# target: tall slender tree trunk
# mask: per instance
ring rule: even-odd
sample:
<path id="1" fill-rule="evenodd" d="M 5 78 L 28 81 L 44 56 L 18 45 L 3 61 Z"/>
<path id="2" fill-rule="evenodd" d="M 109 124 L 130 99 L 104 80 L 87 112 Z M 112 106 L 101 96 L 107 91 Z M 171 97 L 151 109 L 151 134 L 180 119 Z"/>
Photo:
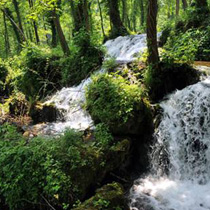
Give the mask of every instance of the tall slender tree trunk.
<path id="1" fill-rule="evenodd" d="M 158 67 L 159 57 L 157 41 L 157 17 L 158 7 L 157 0 L 148 0 L 148 4 L 147 21 L 147 38 L 148 54 L 148 64 L 153 66 L 153 68 L 157 68 Z"/>
<path id="2" fill-rule="evenodd" d="M 142 0 L 139 1 L 140 5 L 141 17 L 140 24 L 141 22 L 141 26 L 143 26 L 145 21 L 145 17 L 144 6 L 144 1 Z"/>
<path id="3" fill-rule="evenodd" d="M 2 9 L 2 11 L 9 20 L 11 24 L 17 39 L 18 43 L 18 50 L 21 50 L 22 46 L 23 40 L 27 40 L 26 39 L 25 35 L 24 35 L 19 27 L 14 20 L 14 18 L 11 12 L 8 8 L 4 8 L 6 9 Z"/>
<path id="4" fill-rule="evenodd" d="M 118 4 L 119 1 L 117 0 L 107 0 L 108 2 L 108 6 L 110 19 L 112 27 L 112 30 L 111 34 L 112 38 L 122 35 L 125 35 L 129 33 L 127 31 L 121 20 L 120 15 Z"/>
<path id="5" fill-rule="evenodd" d="M 18 22 L 19 28 L 21 31 L 23 35 L 24 33 L 24 32 L 21 18 L 19 8 L 19 2 L 18 4 L 17 0 L 13 0 L 13 4 L 15 8 L 15 13 L 16 11 Z M 24 42 L 25 40 L 25 36 L 22 36 L 23 40 Z"/>
<path id="6" fill-rule="evenodd" d="M 180 0 L 176 0 L 176 16 L 179 16 L 180 6 Z"/>
<path id="7" fill-rule="evenodd" d="M 38 32 L 38 28 L 35 21 L 33 21 L 33 26 L 36 40 L 36 43 L 39 44 L 40 42 L 40 40 Z M 30 8 L 33 8 L 34 4 L 33 5 L 33 0 L 28 0 L 28 1 Z"/>
<path id="8" fill-rule="evenodd" d="M 65 55 L 68 55 L 66 56 L 70 55 L 70 51 L 68 45 L 64 34 L 60 23 L 59 17 L 54 9 L 52 12 L 53 19 L 58 35 L 62 49 Z"/>
<path id="9" fill-rule="evenodd" d="M 97 0 L 99 10 L 101 22 L 101 27 L 104 39 L 106 37 L 104 27 L 104 23 L 102 11 L 101 7 L 100 0 Z"/>
<path id="10" fill-rule="evenodd" d="M 51 45 L 54 49 L 57 45 L 57 36 L 56 27 L 53 20 L 50 20 L 50 25 L 51 27 L 52 37 Z"/>
<path id="11" fill-rule="evenodd" d="M 78 2 L 70 1 L 71 8 L 72 14 L 74 25 L 74 30 L 75 32 L 79 32 L 81 28 L 83 28 L 88 32 L 90 32 L 90 19 L 88 7 L 88 0 L 81 0 Z"/>
<path id="12" fill-rule="evenodd" d="M 3 13 L 4 28 L 4 32 L 5 44 L 5 53 L 7 58 L 10 52 L 10 44 L 9 40 L 8 31 L 7 25 L 6 18 L 5 14 Z"/>

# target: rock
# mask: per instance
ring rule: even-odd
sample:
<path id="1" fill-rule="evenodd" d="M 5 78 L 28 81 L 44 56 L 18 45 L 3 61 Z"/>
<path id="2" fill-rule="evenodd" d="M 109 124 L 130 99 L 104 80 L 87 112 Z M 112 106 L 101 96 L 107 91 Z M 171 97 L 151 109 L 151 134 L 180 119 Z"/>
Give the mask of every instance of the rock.
<path id="1" fill-rule="evenodd" d="M 170 64 L 160 63 L 160 68 L 154 72 L 150 72 L 150 81 L 147 85 L 149 89 L 149 96 L 151 101 L 155 103 L 156 102 L 160 101 L 162 99 L 168 94 L 176 90 L 176 89 L 180 90 L 186 87 L 187 86 L 194 84 L 198 82 L 200 78 L 200 74 L 198 71 L 187 64 L 182 64 L 178 63 Z"/>
<path id="2" fill-rule="evenodd" d="M 44 104 L 40 102 L 36 102 L 36 103 L 32 105 L 30 109 L 29 114 L 33 120 L 33 121 L 35 124 L 45 122 L 52 122 L 56 121 L 56 120 L 58 116 L 60 117 L 61 115 L 59 111 L 57 109 L 54 104 Z"/>
<path id="3" fill-rule="evenodd" d="M 126 199 L 124 195 L 125 193 L 123 188 L 119 183 L 115 182 L 108 184 L 97 190 L 95 195 L 81 204 L 76 208 L 72 209 L 75 210 L 127 210 L 130 208 L 128 208 Z"/>

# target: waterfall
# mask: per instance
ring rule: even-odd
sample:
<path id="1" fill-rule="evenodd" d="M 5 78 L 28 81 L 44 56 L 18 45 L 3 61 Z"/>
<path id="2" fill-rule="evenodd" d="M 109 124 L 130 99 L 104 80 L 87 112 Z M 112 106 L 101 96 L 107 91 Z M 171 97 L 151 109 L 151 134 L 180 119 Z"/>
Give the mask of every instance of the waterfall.
<path id="1" fill-rule="evenodd" d="M 169 96 L 168 100 L 162 102 L 161 106 L 163 110 L 163 115 L 162 120 L 155 134 L 156 142 L 153 147 L 150 155 L 151 161 L 151 174 L 146 177 L 136 180 L 130 191 L 130 210 L 205 210 L 210 209 L 210 78 L 207 79 L 194 85 L 188 87 Z"/>
<path id="2" fill-rule="evenodd" d="M 71 87 L 67 88 L 64 88 L 51 97 L 46 103 L 48 104 L 51 103 L 55 105 L 57 109 L 63 112 L 65 117 L 62 121 L 58 118 L 56 122 L 52 123 L 48 123 L 44 125 L 41 125 L 40 131 L 38 131 L 38 135 L 39 134 L 55 135 L 63 132 L 67 128 L 71 128 L 79 130 L 84 130 L 88 128 L 93 126 L 93 122 L 89 114 L 82 107 L 85 101 L 85 87 L 92 81 L 90 77 L 81 82 L 78 86 Z M 133 35 L 121 37 L 115 38 L 117 39 L 107 41 L 104 45 L 107 49 L 107 57 L 114 57 L 118 63 L 122 62 L 125 63 L 133 61 L 137 57 L 145 50 L 146 46 L 146 34 L 139 35 Z M 102 69 L 95 73 L 102 73 L 103 71 Z M 158 37 L 161 36 L 159 32 Z"/>

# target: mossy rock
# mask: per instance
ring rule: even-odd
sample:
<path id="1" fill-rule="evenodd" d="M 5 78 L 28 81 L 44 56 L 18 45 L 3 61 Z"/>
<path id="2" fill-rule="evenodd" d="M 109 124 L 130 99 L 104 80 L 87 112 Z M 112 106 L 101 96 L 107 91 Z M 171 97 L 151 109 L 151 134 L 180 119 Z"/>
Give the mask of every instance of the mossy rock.
<path id="1" fill-rule="evenodd" d="M 37 123 L 48 122 L 52 122 L 56 121 L 57 117 L 61 115 L 59 111 L 57 109 L 54 104 L 44 104 L 40 102 L 35 102 L 37 103 L 32 104 L 30 108 L 29 114 L 35 124 Z"/>
<path id="2" fill-rule="evenodd" d="M 128 208 L 126 199 L 124 195 L 125 193 L 123 188 L 119 183 L 115 182 L 108 184 L 97 190 L 95 195 L 81 204 L 76 208 L 73 209 L 76 210 L 127 210 L 130 208 Z"/>
<path id="3" fill-rule="evenodd" d="M 114 135 L 138 135 L 143 132 L 148 123 L 151 119 L 151 115 L 150 108 L 148 101 L 144 98 L 143 94 L 144 89 L 142 87 L 138 82 L 133 84 L 131 84 L 129 80 L 121 76 L 116 74 L 112 75 L 108 74 L 102 74 L 97 76 L 93 77 L 93 81 L 88 87 L 86 93 L 86 107 L 95 123 L 102 123 L 106 124 Z"/>
<path id="4" fill-rule="evenodd" d="M 200 74 L 198 71 L 187 64 L 183 64 L 177 63 L 172 64 L 160 63 L 159 69 L 158 70 L 148 69 L 146 75 L 147 79 L 145 81 L 147 88 L 148 86 L 149 92 L 149 96 L 152 102 L 157 102 L 162 99 L 163 99 L 163 97 L 172 92 L 176 90 L 180 90 L 190 85 L 194 84 L 198 82 L 200 78 Z"/>

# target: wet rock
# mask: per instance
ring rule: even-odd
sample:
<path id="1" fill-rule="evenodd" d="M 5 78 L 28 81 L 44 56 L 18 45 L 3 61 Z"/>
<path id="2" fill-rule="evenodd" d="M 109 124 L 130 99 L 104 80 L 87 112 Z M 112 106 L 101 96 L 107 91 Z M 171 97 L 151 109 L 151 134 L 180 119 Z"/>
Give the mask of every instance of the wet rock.
<path id="1" fill-rule="evenodd" d="M 36 103 L 32 105 L 30 109 L 29 114 L 33 120 L 33 121 L 35 124 L 45 122 L 54 122 L 59 117 L 61 117 L 61 114 L 57 109 L 54 104 L 45 104 L 38 102 L 36 102 Z"/>
<path id="2" fill-rule="evenodd" d="M 148 84 L 145 84 L 148 86 L 149 90 L 149 96 L 151 101 L 155 103 L 159 101 L 164 98 L 167 94 L 171 93 L 176 90 L 180 90 L 190 85 L 197 83 L 200 79 L 200 74 L 198 71 L 187 64 L 182 64 L 176 63 L 172 64 L 160 63 L 160 67 L 157 71 L 150 72 L 150 77 L 152 78 Z"/>

